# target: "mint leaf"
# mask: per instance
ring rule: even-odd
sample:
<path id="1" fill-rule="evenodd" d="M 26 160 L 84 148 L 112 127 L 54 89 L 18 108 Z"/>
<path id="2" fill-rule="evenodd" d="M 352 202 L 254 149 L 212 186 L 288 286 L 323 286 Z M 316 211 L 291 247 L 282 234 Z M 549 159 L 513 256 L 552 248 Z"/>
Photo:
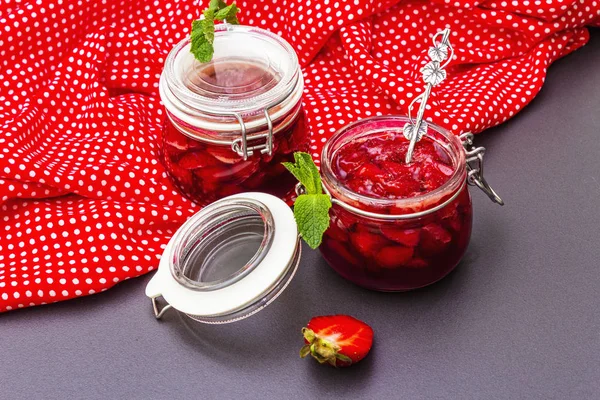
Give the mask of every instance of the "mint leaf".
<path id="1" fill-rule="evenodd" d="M 209 9 L 211 9 L 215 11 L 217 11 L 228 6 L 227 5 L 223 0 L 211 0 L 209 4 Z"/>
<path id="2" fill-rule="evenodd" d="M 190 50 L 196 59 L 201 62 L 206 63 L 212 60 L 214 49 L 213 45 L 209 42 L 204 39 L 204 41 L 198 41 L 196 45 L 192 44 L 192 46 Z"/>
<path id="3" fill-rule="evenodd" d="M 304 187 L 307 194 L 321 194 L 322 190 L 320 174 L 310 154 L 302 152 L 295 152 L 294 155 L 295 163 L 284 162 L 283 164 L 296 178 Z"/>
<path id="4" fill-rule="evenodd" d="M 294 216 L 301 236 L 311 248 L 315 249 L 321 244 L 323 235 L 329 226 L 330 221 L 329 214 L 329 210 L 332 206 L 330 196 L 323 193 L 320 174 L 310 154 L 301 152 L 294 152 L 295 163 L 284 162 L 283 164 L 298 180 L 305 189 L 305 194 L 300 195 L 296 200 L 294 206 Z"/>
<path id="5" fill-rule="evenodd" d="M 190 51 L 198 61 L 205 63 L 211 61 L 214 53 L 214 48 L 213 46 L 215 34 L 215 29 L 214 24 L 216 20 L 222 21 L 224 20 L 231 24 L 239 24 L 236 14 L 240 11 L 235 4 L 228 5 L 222 0 L 211 0 L 208 7 L 203 12 L 204 19 L 193 21 L 190 37 L 191 42 Z"/>
<path id="6" fill-rule="evenodd" d="M 294 206 L 294 215 L 301 236 L 311 248 L 315 249 L 321 244 L 323 235 L 329 226 L 330 221 L 329 216 L 329 210 L 332 205 L 329 196 L 325 194 L 302 194 L 296 200 Z"/>
<path id="7" fill-rule="evenodd" d="M 206 9 L 203 13 L 205 18 L 202 22 L 202 32 L 208 42 L 212 44 L 214 41 L 214 11 L 210 9 Z"/>
<path id="8" fill-rule="evenodd" d="M 237 18 L 236 15 L 239 10 L 235 4 L 232 4 L 220 10 L 215 14 L 215 19 L 220 20 L 225 20 L 229 21 L 234 18 L 237 22 Z"/>

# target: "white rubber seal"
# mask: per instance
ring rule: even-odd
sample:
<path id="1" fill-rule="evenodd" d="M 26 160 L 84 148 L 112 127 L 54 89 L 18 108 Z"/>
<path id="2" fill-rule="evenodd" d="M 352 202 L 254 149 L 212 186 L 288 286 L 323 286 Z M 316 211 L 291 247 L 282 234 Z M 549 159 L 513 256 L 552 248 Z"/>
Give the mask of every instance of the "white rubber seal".
<path id="1" fill-rule="evenodd" d="M 274 225 L 273 241 L 262 262 L 240 280 L 224 288 L 208 291 L 200 291 L 187 288 L 177 281 L 171 274 L 168 257 L 162 257 L 157 271 L 146 287 L 146 295 L 150 298 L 161 296 L 175 309 L 184 313 L 204 317 L 221 316 L 233 313 L 264 298 L 272 290 L 276 290 L 276 284 L 286 271 L 294 256 L 298 240 L 297 226 L 291 209 L 286 203 L 274 196 L 264 193 L 250 192 L 227 197 L 226 199 L 250 199 L 262 203 L 272 214 Z M 172 239 L 165 249 L 164 254 L 169 254 L 169 250 L 174 244 Z M 178 229 L 187 229 L 187 222 Z M 198 213 L 204 213 L 205 208 Z"/>

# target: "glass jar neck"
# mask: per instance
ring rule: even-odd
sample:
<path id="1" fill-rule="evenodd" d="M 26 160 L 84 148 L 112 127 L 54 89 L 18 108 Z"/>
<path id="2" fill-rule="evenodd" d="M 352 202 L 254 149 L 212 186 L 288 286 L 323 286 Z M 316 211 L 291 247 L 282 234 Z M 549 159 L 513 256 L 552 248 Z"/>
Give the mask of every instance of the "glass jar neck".
<path id="1" fill-rule="evenodd" d="M 429 192 L 413 197 L 396 199 L 372 197 L 353 191 L 337 178 L 333 170 L 332 163 L 337 152 L 345 145 L 352 141 L 384 132 L 390 132 L 402 135 L 404 125 L 409 121 L 407 116 L 383 116 L 360 120 L 341 129 L 324 146 L 322 154 L 321 171 L 324 186 L 334 200 L 344 205 L 348 205 L 347 209 L 352 212 L 368 214 L 380 214 L 388 219 L 395 215 L 399 218 L 410 215 L 418 216 L 435 210 L 456 196 L 459 191 L 465 186 L 467 177 L 465 151 L 459 138 L 448 131 L 432 123 L 428 123 L 427 137 L 441 146 L 446 150 L 451 159 L 454 171 L 447 181 L 439 187 Z"/>

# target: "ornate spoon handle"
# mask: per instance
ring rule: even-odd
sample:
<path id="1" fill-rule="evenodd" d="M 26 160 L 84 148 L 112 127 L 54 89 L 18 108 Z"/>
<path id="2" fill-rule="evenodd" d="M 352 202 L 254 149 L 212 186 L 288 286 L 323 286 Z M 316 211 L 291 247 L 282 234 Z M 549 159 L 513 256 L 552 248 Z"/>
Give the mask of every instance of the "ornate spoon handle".
<path id="1" fill-rule="evenodd" d="M 423 117 L 432 88 L 442 82 L 446 77 L 446 73 L 445 68 L 452 59 L 454 52 L 449 40 L 450 33 L 450 29 L 445 29 L 433 35 L 433 42 L 434 46 L 429 49 L 428 54 L 431 60 L 420 71 L 423 75 L 423 81 L 426 83 L 425 92 L 414 98 L 409 107 L 409 117 L 410 121 L 405 125 L 403 131 L 405 136 L 410 142 L 405 161 L 407 164 L 411 162 L 415 145 L 427 131 L 427 123 L 423 121 Z M 421 100 L 417 114 L 416 121 L 413 122 L 411 115 L 415 102 Z M 437 41 L 441 35 L 441 41 Z"/>

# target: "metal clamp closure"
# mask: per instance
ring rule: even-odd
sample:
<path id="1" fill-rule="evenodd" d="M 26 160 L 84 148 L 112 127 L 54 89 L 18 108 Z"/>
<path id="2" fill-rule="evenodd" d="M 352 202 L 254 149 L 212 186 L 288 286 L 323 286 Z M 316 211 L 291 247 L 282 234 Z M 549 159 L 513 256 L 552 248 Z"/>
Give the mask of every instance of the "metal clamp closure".
<path id="1" fill-rule="evenodd" d="M 255 135 L 248 139 L 246 126 L 240 114 L 238 113 L 232 113 L 239 123 L 241 127 L 241 137 L 233 140 L 231 147 L 234 152 L 245 160 L 247 160 L 249 156 L 253 156 L 254 152 L 260 150 L 260 154 L 265 154 L 272 155 L 273 147 L 273 124 L 268 112 L 268 108 L 264 108 L 264 113 L 268 128 L 268 133 L 265 134 Z M 262 139 L 266 139 L 265 143 L 252 146 L 248 146 L 248 142 Z"/>
<path id="2" fill-rule="evenodd" d="M 166 305 L 161 309 L 159 309 L 159 304 L 158 306 L 157 298 L 162 296 L 158 295 L 160 296 L 152 297 L 151 300 L 154 314 L 156 319 L 160 319 L 164 314 L 167 310 L 169 310 L 172 306 L 168 304 Z"/>
<path id="3" fill-rule="evenodd" d="M 483 147 L 473 147 L 473 134 L 469 132 L 461 135 L 459 137 L 465 148 L 467 172 L 467 181 L 469 185 L 476 186 L 480 189 L 494 202 L 500 205 L 504 205 L 503 201 L 499 196 L 487 182 L 484 177 L 483 174 L 484 169 L 483 158 L 486 149 Z"/>

